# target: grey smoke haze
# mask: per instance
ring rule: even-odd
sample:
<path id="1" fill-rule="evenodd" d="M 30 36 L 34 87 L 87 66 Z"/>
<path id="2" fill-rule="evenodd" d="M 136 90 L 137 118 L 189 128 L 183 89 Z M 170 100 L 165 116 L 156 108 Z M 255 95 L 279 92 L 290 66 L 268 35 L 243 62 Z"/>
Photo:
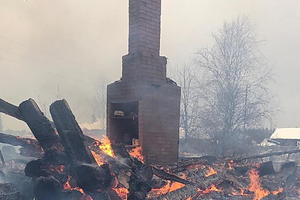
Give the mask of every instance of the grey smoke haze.
<path id="1" fill-rule="evenodd" d="M 0 0 L 0 97 L 16 104 L 29 97 L 33 97 L 45 108 L 58 97 L 67 99 L 80 122 L 92 121 L 92 115 L 95 108 L 96 96 L 105 81 L 119 80 L 121 73 L 121 56 L 127 53 L 128 17 L 128 0 L 91 0 L 87 1 L 81 0 Z M 210 44 L 211 38 L 211 32 L 218 30 L 225 20 L 230 21 L 240 15 L 246 15 L 255 24 L 257 35 L 265 42 L 262 49 L 270 65 L 274 70 L 276 82 L 273 88 L 279 100 L 278 104 L 281 111 L 276 118 L 276 126 L 281 127 L 300 127 L 300 91 L 300 81 L 298 77 L 300 73 L 300 24 L 300 0 L 232 0 L 228 1 L 214 0 L 163 0 L 162 29 L 162 45 L 161 52 L 169 58 L 169 68 L 189 62 L 197 50 Z M 8 127 L 19 127 L 15 120 L 5 118 L 4 125 Z"/>

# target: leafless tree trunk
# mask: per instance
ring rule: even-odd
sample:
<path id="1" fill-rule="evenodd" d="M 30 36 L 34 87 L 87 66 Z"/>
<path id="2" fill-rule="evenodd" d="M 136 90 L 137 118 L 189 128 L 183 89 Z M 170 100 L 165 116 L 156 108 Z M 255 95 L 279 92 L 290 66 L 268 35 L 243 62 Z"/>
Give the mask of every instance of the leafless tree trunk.
<path id="1" fill-rule="evenodd" d="M 180 126 L 184 133 L 185 140 L 189 138 L 190 137 L 194 137 L 198 135 L 199 133 L 199 114 L 200 116 L 199 109 L 199 96 L 196 92 L 196 81 L 197 79 L 195 73 L 195 69 L 193 65 L 184 65 L 183 67 L 176 69 L 175 74 L 174 72 L 174 77 L 179 85 L 180 85 L 182 91 L 181 96 L 181 107 Z"/>

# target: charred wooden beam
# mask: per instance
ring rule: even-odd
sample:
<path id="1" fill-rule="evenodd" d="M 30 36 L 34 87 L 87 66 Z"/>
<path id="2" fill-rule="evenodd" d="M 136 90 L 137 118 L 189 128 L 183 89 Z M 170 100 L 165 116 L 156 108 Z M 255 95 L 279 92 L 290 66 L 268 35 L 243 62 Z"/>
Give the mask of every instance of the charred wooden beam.
<path id="1" fill-rule="evenodd" d="M 50 107 L 50 111 L 56 127 L 63 144 L 65 151 L 71 159 L 72 161 L 77 162 L 82 162 L 90 164 L 97 164 L 90 150 L 85 146 L 84 141 L 84 137 L 83 133 L 76 120 L 66 100 L 60 100 L 53 103 Z"/>
<path id="2" fill-rule="evenodd" d="M 168 180 L 181 183 L 184 184 L 194 185 L 195 184 L 191 182 L 181 178 L 175 175 L 168 173 L 163 170 L 157 168 L 153 166 L 152 165 L 153 171 L 153 173 L 160 178 L 166 180 Z"/>
<path id="3" fill-rule="evenodd" d="M 20 120 L 23 120 L 23 118 L 17 106 L 16 106 L 5 101 L 1 99 L 0 100 L 0 112 L 1 112 L 10 116 L 11 116 Z"/>
<path id="4" fill-rule="evenodd" d="M 24 138 L 7 134 L 1 133 L 0 134 L 0 143 L 11 144 L 9 145 L 17 146 L 21 146 L 21 155 L 25 156 L 36 157 L 41 157 L 41 156 L 43 152 L 40 145 L 39 144 L 36 140 L 28 138 Z"/>
<path id="5" fill-rule="evenodd" d="M 9 145 L 15 146 L 32 147 L 34 147 L 40 150 L 41 150 L 39 144 L 36 140 L 28 138 L 24 138 L 7 134 L 1 133 L 0 134 L 0 143 L 11 144 Z"/>
<path id="6" fill-rule="evenodd" d="M 30 99 L 23 102 L 19 105 L 19 109 L 22 116 L 24 120 L 27 124 L 35 137 L 45 152 L 45 153 L 49 152 L 58 151 L 63 151 L 63 148 L 60 142 L 60 140 L 57 134 L 55 129 L 52 125 L 50 121 L 48 119 L 42 112 L 35 101 L 32 99 Z"/>

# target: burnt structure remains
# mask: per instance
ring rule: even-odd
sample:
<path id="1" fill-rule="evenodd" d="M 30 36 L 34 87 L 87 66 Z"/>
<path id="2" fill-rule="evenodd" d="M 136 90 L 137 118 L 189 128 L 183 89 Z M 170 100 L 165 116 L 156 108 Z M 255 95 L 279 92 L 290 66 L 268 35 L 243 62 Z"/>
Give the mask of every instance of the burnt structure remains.
<path id="1" fill-rule="evenodd" d="M 147 164 L 169 164 L 177 162 L 178 156 L 179 127 L 180 105 L 180 88 L 173 80 L 166 78 L 166 72 L 167 58 L 160 55 L 161 0 L 129 0 L 129 53 L 123 57 L 122 64 L 122 79 L 107 86 L 107 126 L 108 136 L 113 143 L 121 143 L 131 145 L 138 143 L 141 145 L 143 154 Z"/>

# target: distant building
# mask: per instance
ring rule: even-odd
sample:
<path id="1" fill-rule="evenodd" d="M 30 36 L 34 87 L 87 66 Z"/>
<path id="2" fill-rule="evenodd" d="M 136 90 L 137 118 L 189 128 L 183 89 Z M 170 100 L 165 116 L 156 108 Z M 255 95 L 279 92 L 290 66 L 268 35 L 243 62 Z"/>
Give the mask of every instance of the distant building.
<path id="1" fill-rule="evenodd" d="M 300 128 L 277 128 L 271 136 L 269 142 L 272 142 L 281 146 L 296 146 L 300 147 Z"/>

